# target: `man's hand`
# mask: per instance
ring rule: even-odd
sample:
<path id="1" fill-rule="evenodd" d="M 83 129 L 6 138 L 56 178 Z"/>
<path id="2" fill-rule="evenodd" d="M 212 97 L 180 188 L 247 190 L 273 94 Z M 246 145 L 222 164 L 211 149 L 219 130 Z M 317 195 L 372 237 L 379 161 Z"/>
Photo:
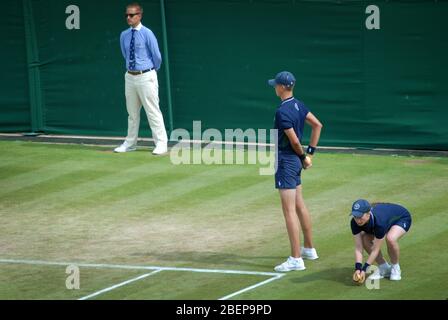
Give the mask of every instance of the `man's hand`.
<path id="1" fill-rule="evenodd" d="M 360 285 L 364 283 L 366 275 L 364 271 L 356 270 L 353 275 L 353 280 L 356 284 Z"/>
<path id="2" fill-rule="evenodd" d="M 303 161 L 302 162 L 303 169 L 305 169 L 305 170 L 312 167 L 312 159 L 311 157 L 307 155 Z"/>

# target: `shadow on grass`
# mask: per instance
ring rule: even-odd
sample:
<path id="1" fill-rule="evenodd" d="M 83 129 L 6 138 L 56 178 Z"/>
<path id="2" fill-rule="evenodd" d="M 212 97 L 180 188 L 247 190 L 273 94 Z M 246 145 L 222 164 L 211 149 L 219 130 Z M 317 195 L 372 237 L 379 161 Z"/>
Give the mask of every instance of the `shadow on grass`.
<path id="1" fill-rule="evenodd" d="M 258 256 L 240 255 L 232 253 L 208 252 L 202 252 L 189 251 L 185 252 L 169 252 L 165 253 L 155 252 L 135 253 L 131 256 L 146 256 L 151 260 L 155 259 L 155 260 L 167 262 L 174 266 L 185 265 L 194 265 L 203 268 L 209 267 L 214 264 L 214 268 L 221 266 L 232 266 L 232 268 L 245 269 L 256 268 L 256 270 L 261 270 L 267 272 L 274 272 L 274 267 L 276 262 L 279 263 L 283 262 L 284 258 L 283 256 Z"/>
<path id="2" fill-rule="evenodd" d="M 331 281 L 336 282 L 343 285 L 351 287 L 355 286 L 352 280 L 353 269 L 349 267 L 345 267 L 343 268 L 334 268 L 313 272 L 307 269 L 304 273 L 304 275 L 300 277 L 291 278 L 290 281 L 295 283 L 299 283 L 301 284 L 318 281 Z"/>

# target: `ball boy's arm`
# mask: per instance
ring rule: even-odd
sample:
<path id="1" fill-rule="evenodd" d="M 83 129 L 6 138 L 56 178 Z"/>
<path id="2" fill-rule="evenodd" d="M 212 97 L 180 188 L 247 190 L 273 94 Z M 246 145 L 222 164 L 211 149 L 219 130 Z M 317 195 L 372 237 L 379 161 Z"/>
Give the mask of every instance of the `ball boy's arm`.
<path id="1" fill-rule="evenodd" d="M 373 264 L 377 257 L 381 249 L 382 244 L 384 240 L 384 237 L 381 239 L 374 238 L 372 251 L 371 252 L 366 262 L 366 263 L 370 265 Z"/>
<path id="2" fill-rule="evenodd" d="M 306 117 L 306 121 L 312 128 L 311 136 L 309 146 L 315 148 L 316 148 L 320 138 L 321 131 L 323 126 L 321 122 L 310 112 L 309 112 Z"/>
<path id="3" fill-rule="evenodd" d="M 302 146 L 296 134 L 295 133 L 293 128 L 288 128 L 290 129 L 285 129 L 284 131 L 288 138 L 292 147 L 295 152 L 301 159 L 303 166 L 304 170 L 312 166 L 311 159 L 312 158 L 308 157 L 304 151 Z"/>
<path id="4" fill-rule="evenodd" d="M 357 233 L 359 234 L 354 235 L 355 247 L 355 264 L 362 264 L 363 260 L 363 253 L 362 255 L 363 250 L 363 246 L 362 242 L 361 233 Z"/>
<path id="5" fill-rule="evenodd" d="M 363 283 L 365 280 L 365 273 L 362 269 L 363 253 L 362 255 L 363 249 L 363 245 L 361 235 L 361 233 L 357 233 L 359 234 L 354 235 L 355 247 L 355 271 L 353 275 L 353 281 L 360 283 Z"/>

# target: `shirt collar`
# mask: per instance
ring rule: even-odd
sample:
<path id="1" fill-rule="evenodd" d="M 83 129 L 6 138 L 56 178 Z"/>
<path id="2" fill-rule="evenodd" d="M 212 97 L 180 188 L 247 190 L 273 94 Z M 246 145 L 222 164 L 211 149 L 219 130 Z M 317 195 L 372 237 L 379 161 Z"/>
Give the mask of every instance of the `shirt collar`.
<path id="1" fill-rule="evenodd" d="M 134 29 L 138 31 L 140 31 L 141 27 L 142 29 L 142 25 L 140 22 L 139 25 L 134 28 L 131 27 L 131 30 Z"/>
<path id="2" fill-rule="evenodd" d="M 294 96 L 291 97 L 286 99 L 281 102 L 281 104 L 283 104 L 290 101 L 294 99 Z"/>

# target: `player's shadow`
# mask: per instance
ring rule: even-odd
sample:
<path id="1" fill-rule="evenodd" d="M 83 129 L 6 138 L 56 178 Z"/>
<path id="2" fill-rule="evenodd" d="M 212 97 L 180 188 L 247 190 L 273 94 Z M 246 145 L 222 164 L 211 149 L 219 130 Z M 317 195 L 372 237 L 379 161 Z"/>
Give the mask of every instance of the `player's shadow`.
<path id="1" fill-rule="evenodd" d="M 240 255 L 232 253 L 208 252 L 182 251 L 183 252 L 176 251 L 174 252 L 168 252 L 164 253 L 156 252 L 134 253 L 133 256 L 147 256 L 149 260 L 154 260 L 167 262 L 171 265 L 193 265 L 197 267 L 208 267 L 213 264 L 214 268 L 220 265 L 239 269 L 244 268 L 255 268 L 265 270 L 270 272 L 274 272 L 273 268 L 275 263 L 284 261 L 284 256 L 258 256 Z"/>
<path id="2" fill-rule="evenodd" d="M 354 285 L 352 280 L 353 268 L 347 267 L 336 268 L 332 268 L 316 272 L 306 272 L 312 268 L 307 267 L 307 270 L 303 271 L 303 276 L 291 278 L 290 281 L 298 284 L 300 283 L 302 284 L 310 282 L 319 281 L 331 281 L 339 283 L 348 286 L 352 287 Z"/>

